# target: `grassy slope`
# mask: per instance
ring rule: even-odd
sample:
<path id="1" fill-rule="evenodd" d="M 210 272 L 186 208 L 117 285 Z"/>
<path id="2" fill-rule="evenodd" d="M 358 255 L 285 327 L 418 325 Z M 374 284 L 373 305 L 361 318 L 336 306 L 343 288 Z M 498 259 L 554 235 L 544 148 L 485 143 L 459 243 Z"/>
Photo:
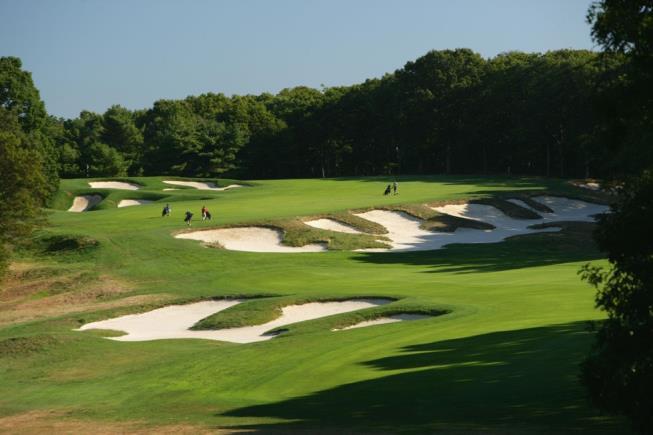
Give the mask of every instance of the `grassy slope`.
<path id="1" fill-rule="evenodd" d="M 549 431 L 600 430 L 623 432 L 623 422 L 601 418 L 588 407 L 576 379 L 577 366 L 591 340 L 583 322 L 602 317 L 593 307 L 592 289 L 579 281 L 576 272 L 583 262 L 600 258 L 587 241 L 587 228 L 567 229 L 565 234 L 541 234 L 490 245 L 462 245 L 431 252 L 378 254 L 337 251 L 313 254 L 259 254 L 208 249 L 193 241 L 174 240 L 169 234 L 183 228 L 182 213 L 187 207 L 197 211 L 205 203 L 214 214 L 213 226 L 312 215 L 390 204 L 432 202 L 547 188 L 577 195 L 580 191 L 557 181 L 444 178 L 400 180 L 400 196 L 382 197 L 385 179 L 343 180 L 288 180 L 253 182 L 254 187 L 222 192 L 183 190 L 162 193 L 161 178 L 141 178 L 147 189 L 138 192 L 108 191 L 103 210 L 85 213 L 52 212 L 50 233 L 83 235 L 99 240 L 100 246 L 83 255 L 66 255 L 60 258 L 77 268 L 95 268 L 133 286 L 133 293 L 167 293 L 179 299 L 247 294 L 260 294 L 304 297 L 385 296 L 402 298 L 388 307 L 452 310 L 450 314 L 412 323 L 394 324 L 333 333 L 330 328 L 347 322 L 347 314 L 290 326 L 290 333 L 270 341 L 245 345 L 196 340 L 174 340 L 134 343 L 111 342 L 93 334 L 70 331 L 81 322 L 107 317 L 130 308 L 65 316 L 0 328 L 0 381 L 4 393 L 0 401 L 0 413 L 11 414 L 36 409 L 62 409 L 81 419 L 140 420 L 155 424 L 193 422 L 216 426 L 292 428 L 296 426 L 355 427 L 415 431 L 449 428 L 481 428 Z M 120 209 L 107 207 L 112 200 L 165 193 L 158 204 Z M 82 179 L 62 182 L 62 192 L 88 191 Z M 160 219 L 160 206 L 168 200 L 173 206 L 173 218 Z M 61 194 L 57 206 L 67 208 Z"/>

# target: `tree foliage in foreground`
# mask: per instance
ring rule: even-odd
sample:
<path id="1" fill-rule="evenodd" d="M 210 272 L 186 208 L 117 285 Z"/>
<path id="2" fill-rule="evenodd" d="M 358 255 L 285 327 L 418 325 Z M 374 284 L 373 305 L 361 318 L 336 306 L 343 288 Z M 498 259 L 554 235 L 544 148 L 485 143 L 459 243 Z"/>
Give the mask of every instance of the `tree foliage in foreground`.
<path id="1" fill-rule="evenodd" d="M 645 169 L 641 174 L 628 177 L 619 192 L 618 202 L 612 206 L 613 213 L 601 217 L 595 236 L 600 248 L 607 253 L 611 268 L 607 271 L 586 265 L 582 271 L 583 278 L 597 288 L 596 305 L 607 313 L 608 318 L 599 328 L 595 345 L 582 367 L 582 379 L 594 404 L 608 412 L 626 415 L 631 418 L 636 427 L 644 433 L 653 433 L 653 301 L 653 172 Z M 634 172 L 649 164 L 653 152 L 653 88 L 650 83 L 653 76 L 653 0 L 603 0 L 593 4 L 587 19 L 593 24 L 593 37 L 609 51 L 622 55 L 625 61 L 621 70 L 616 93 L 609 94 L 608 99 L 612 104 L 609 120 L 605 125 L 604 132 L 611 150 L 622 163 L 622 167 Z"/>
<path id="2" fill-rule="evenodd" d="M 22 70 L 22 65 L 19 59 L 11 57 L 2 57 L 0 61 L 0 278 L 6 268 L 9 248 L 28 235 L 41 216 L 41 208 L 48 197 L 57 187 L 56 157 L 50 133 L 56 127 L 47 114 L 29 73 Z"/>
<path id="3" fill-rule="evenodd" d="M 607 271 L 598 267 L 586 266 L 582 269 L 583 278 L 597 288 L 596 305 L 608 314 L 608 319 L 601 324 L 593 351 L 583 364 L 582 379 L 594 404 L 606 411 L 623 414 L 631 417 L 637 426 L 646 433 L 653 429 L 653 356 L 653 225 L 653 172 L 648 172 L 624 185 L 619 202 L 612 207 L 612 213 L 602 217 L 595 237 L 601 249 L 608 254 L 611 267 Z"/>

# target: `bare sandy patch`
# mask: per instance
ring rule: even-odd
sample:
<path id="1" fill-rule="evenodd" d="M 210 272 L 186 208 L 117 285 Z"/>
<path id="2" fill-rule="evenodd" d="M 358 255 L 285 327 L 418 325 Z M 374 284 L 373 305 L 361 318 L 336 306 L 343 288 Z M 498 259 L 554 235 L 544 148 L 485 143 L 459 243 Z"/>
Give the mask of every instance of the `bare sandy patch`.
<path id="1" fill-rule="evenodd" d="M 131 190 L 138 190 L 141 186 L 134 184 L 125 182 L 115 181 L 97 181 L 87 183 L 93 188 L 106 188 L 110 189 Z"/>
<path id="2" fill-rule="evenodd" d="M 208 182 L 184 181 L 168 180 L 164 180 L 163 183 L 168 184 L 181 186 L 190 187 L 201 190 L 222 191 L 235 188 L 244 187 L 238 184 L 233 184 L 223 187 L 219 187 L 214 184 L 216 183 Z"/>
<path id="3" fill-rule="evenodd" d="M 182 239 L 196 240 L 211 244 L 218 244 L 229 250 L 258 252 L 292 253 L 325 251 L 326 247 L 321 244 L 311 244 L 300 247 L 293 247 L 282 245 L 282 232 L 279 230 L 261 227 L 238 227 L 220 229 L 189 232 L 178 234 L 174 237 Z"/>
<path id="4" fill-rule="evenodd" d="M 93 207 L 98 204 L 102 201 L 103 197 L 99 195 L 85 195 L 81 196 L 76 196 L 73 201 L 72 206 L 66 211 L 73 212 L 83 212 Z"/>
<path id="5" fill-rule="evenodd" d="M 117 207 L 120 208 L 132 206 L 143 205 L 148 204 L 154 202 L 150 200 L 142 200 L 124 199 L 126 200 L 122 200 L 119 202 Z"/>
<path id="6" fill-rule="evenodd" d="M 186 305 L 174 305 L 140 314 L 130 315 L 84 325 L 78 330 L 99 329 L 108 329 L 124 331 L 126 335 L 107 338 L 118 341 L 142 341 L 185 338 L 207 339 L 240 343 L 247 343 L 268 340 L 279 334 L 270 333 L 271 330 L 284 326 L 304 321 L 311 320 L 377 306 L 392 302 L 388 299 L 358 299 L 354 300 L 333 302 L 315 302 L 298 305 L 291 305 L 282 308 L 282 314 L 279 318 L 261 325 L 215 330 L 194 331 L 189 329 L 201 319 L 242 302 L 242 300 L 205 301 Z"/>
<path id="7" fill-rule="evenodd" d="M 361 234 L 361 232 L 350 226 L 342 223 L 333 219 L 323 218 L 322 219 L 312 220 L 304 222 L 305 224 L 315 228 L 333 231 L 354 234 Z"/>
<path id="8" fill-rule="evenodd" d="M 119 422 L 108 422 L 75 418 L 75 411 L 47 410 L 35 410 L 18 414 L 0 417 L 0 432 L 4 434 L 78 434 L 90 433 L 99 435 L 120 434 L 135 434 L 139 435 L 150 434 L 220 434 L 237 433 L 241 431 L 222 430 L 189 424 L 177 424 L 153 426 L 146 423 L 137 421 Z"/>
<path id="9" fill-rule="evenodd" d="M 181 189 L 173 188 L 165 188 L 161 190 L 166 191 L 174 191 L 179 190 Z"/>
<path id="10" fill-rule="evenodd" d="M 424 319 L 432 317 L 432 316 L 420 314 L 398 314 L 396 315 L 388 316 L 370 320 L 363 321 L 343 328 L 336 328 L 331 331 L 338 331 L 345 330 L 354 329 L 383 324 L 394 323 L 405 321 L 411 321 Z"/>

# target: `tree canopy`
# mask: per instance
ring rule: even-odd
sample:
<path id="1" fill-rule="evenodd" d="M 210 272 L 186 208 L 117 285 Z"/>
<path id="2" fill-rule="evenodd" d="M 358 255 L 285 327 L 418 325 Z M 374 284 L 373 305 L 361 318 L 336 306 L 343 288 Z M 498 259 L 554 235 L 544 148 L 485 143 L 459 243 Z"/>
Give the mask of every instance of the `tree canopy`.
<path id="1" fill-rule="evenodd" d="M 251 178 L 352 176 L 406 173 L 419 174 L 444 173 L 494 173 L 576 177 L 602 177 L 632 169 L 626 159 L 616 159 L 603 139 L 610 118 L 600 110 L 602 97 L 619 92 L 621 82 L 605 80 L 607 76 L 618 76 L 626 61 L 617 53 L 600 56 L 586 50 L 561 50 L 544 53 L 507 52 L 487 60 L 468 49 L 431 51 L 394 72 L 351 86 L 317 89 L 298 87 L 271 94 L 232 96 L 208 93 L 179 100 L 158 100 L 147 110 L 132 111 L 113 105 L 103 114 L 81 113 L 77 119 L 61 121 L 64 131 L 57 141 L 63 176 L 163 174 L 209 176 L 227 174 Z M 97 165 L 93 175 L 86 169 L 94 155 L 89 148 L 108 150 L 100 143 L 118 152 L 99 153 L 114 164 Z M 644 156 L 637 164 L 650 160 L 653 156 Z"/>

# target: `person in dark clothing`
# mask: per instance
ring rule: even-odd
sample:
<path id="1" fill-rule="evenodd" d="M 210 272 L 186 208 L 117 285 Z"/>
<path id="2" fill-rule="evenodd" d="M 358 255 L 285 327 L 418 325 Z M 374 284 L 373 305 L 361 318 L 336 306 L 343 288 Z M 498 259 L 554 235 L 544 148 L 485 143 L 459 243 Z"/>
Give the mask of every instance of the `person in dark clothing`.
<path id="1" fill-rule="evenodd" d="M 386 196 L 390 194 L 391 192 L 391 186 L 392 185 L 388 184 L 385 190 L 384 195 Z"/>
<path id="2" fill-rule="evenodd" d="M 162 217 L 168 217 L 170 216 L 171 208 L 168 203 L 166 205 L 163 209 L 162 213 Z"/>
<path id="3" fill-rule="evenodd" d="M 189 212 L 191 211 L 186 211 L 185 216 L 184 222 L 189 226 L 191 226 L 191 224 L 193 213 Z"/>

